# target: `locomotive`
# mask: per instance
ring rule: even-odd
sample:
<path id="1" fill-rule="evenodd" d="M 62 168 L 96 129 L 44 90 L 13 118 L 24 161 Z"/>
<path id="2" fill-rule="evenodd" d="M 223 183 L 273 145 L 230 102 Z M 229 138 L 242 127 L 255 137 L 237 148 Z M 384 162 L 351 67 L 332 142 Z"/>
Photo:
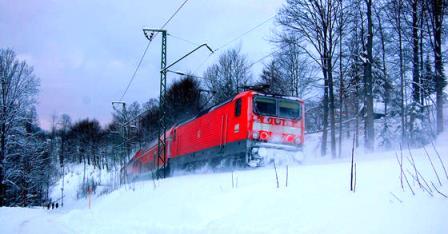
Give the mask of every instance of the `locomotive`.
<path id="1" fill-rule="evenodd" d="M 269 149 L 293 152 L 299 152 L 303 150 L 304 138 L 304 101 L 296 98 L 284 96 L 267 94 L 252 90 L 248 90 L 239 93 L 232 98 L 215 106 L 211 107 L 192 118 L 174 125 L 166 133 L 166 154 L 168 175 L 178 169 L 191 169 L 205 164 L 215 167 L 255 167 L 264 165 Z M 164 165 L 156 162 L 158 150 L 157 139 L 144 149 L 140 149 L 124 167 L 124 173 L 131 178 L 148 174 L 159 169 L 156 165 Z"/>

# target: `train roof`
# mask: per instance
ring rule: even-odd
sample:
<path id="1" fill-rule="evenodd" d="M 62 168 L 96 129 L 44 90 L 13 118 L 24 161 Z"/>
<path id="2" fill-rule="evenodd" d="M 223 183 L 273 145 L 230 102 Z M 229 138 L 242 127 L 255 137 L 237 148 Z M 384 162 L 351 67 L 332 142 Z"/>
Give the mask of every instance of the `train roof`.
<path id="1" fill-rule="evenodd" d="M 254 91 L 255 94 L 260 95 L 271 97 L 275 97 L 280 98 L 291 100 L 302 102 L 304 102 L 303 100 L 297 97 L 291 96 L 282 95 L 278 94 L 271 94 L 260 92 L 258 92 Z"/>
<path id="2" fill-rule="evenodd" d="M 222 102 L 211 106 L 202 110 L 196 115 L 190 118 L 182 120 L 178 122 L 173 127 L 185 124 L 206 114 L 238 98 L 242 96 L 248 95 L 246 94 L 255 91 L 250 90 L 248 91 L 241 92 L 237 94 L 230 98 L 229 98 Z"/>
<path id="3" fill-rule="evenodd" d="M 272 97 L 284 98 L 285 99 L 303 102 L 304 101 L 296 97 L 276 94 L 263 93 L 263 92 L 251 90 L 247 90 L 237 94 L 230 98 L 229 98 L 222 102 L 211 106 L 202 110 L 196 115 L 190 118 L 184 119 L 179 121 L 172 126 L 174 127 L 185 124 L 206 114 L 230 102 L 241 97 L 245 96 L 250 93 L 260 95 Z"/>

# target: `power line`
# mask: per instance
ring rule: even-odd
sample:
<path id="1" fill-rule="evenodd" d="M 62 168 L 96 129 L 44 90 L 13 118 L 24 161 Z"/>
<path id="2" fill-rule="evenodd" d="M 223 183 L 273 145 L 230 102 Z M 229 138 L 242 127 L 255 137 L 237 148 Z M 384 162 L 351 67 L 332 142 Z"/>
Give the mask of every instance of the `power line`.
<path id="1" fill-rule="evenodd" d="M 166 26 L 175 16 L 184 6 L 189 0 L 185 0 L 177 9 L 167 21 L 162 25 L 161 29 L 164 29 Z"/>
<path id="2" fill-rule="evenodd" d="M 271 52 L 268 54 L 258 59 L 254 62 L 250 64 L 247 68 L 250 68 L 256 64 L 271 56 L 277 52 L 279 51 L 275 50 L 272 52 Z M 210 54 L 200 65 L 193 73 L 196 73 L 200 68 L 201 67 L 208 61 L 213 54 Z M 198 78 L 206 79 L 208 78 L 199 77 Z"/>
<path id="3" fill-rule="evenodd" d="M 212 53 L 214 54 L 209 54 L 206 59 L 204 59 L 201 63 L 193 72 L 194 73 L 195 73 L 209 60 L 212 56 L 213 55 L 216 53 Z"/>
<path id="4" fill-rule="evenodd" d="M 250 64 L 247 68 L 250 68 L 256 64 L 271 56 L 277 52 L 279 51 L 275 50 L 274 51 L 258 59 L 254 62 Z M 204 65 L 213 54 L 210 54 L 193 73 L 196 73 L 197 70 Z M 205 80 L 211 80 L 211 79 L 204 77 L 195 76 L 193 75 L 192 77 Z M 186 74 L 182 74 L 175 72 L 174 73 L 181 75 L 188 75 Z"/>
<path id="5" fill-rule="evenodd" d="M 259 24 L 255 26 L 247 31 L 243 33 L 231 40 L 218 47 L 215 51 L 217 51 L 225 47 L 226 47 L 236 41 L 250 33 L 263 25 L 271 20 L 276 16 L 274 15 L 273 15 Z"/>
<path id="6" fill-rule="evenodd" d="M 274 51 L 262 57 L 249 65 L 248 68 L 249 68 L 260 62 L 265 59 L 271 56 L 278 51 L 274 50 Z"/>
<path id="7" fill-rule="evenodd" d="M 169 33 L 168 36 L 172 37 L 179 40 L 183 41 L 192 45 L 196 46 L 200 45 L 200 43 L 196 43 L 184 38 L 174 35 Z"/>
<path id="8" fill-rule="evenodd" d="M 141 65 L 143 60 L 152 41 L 153 40 L 149 40 L 147 45 L 142 56 L 141 57 L 137 66 L 127 86 L 120 99 L 120 101 L 123 100 L 123 99 L 130 87 Z M 161 29 L 164 29 L 166 26 L 177 14 L 184 6 L 189 0 L 185 0 L 176 10 L 170 17 L 162 26 Z M 157 33 L 151 38 L 153 38 L 159 33 Z"/>
<path id="9" fill-rule="evenodd" d="M 211 79 L 204 77 L 197 76 L 195 75 L 182 72 L 178 71 L 168 70 L 166 71 L 169 72 L 182 76 L 186 77 L 190 77 L 200 79 L 207 80 L 211 80 Z"/>
<path id="10" fill-rule="evenodd" d="M 131 77 L 130 81 L 129 81 L 127 86 L 120 99 L 120 101 L 122 101 L 127 92 L 131 85 L 136 75 L 136 74 L 140 67 L 144 58 L 149 47 L 151 43 L 151 41 L 148 42 L 143 54 L 140 59 L 138 64 L 135 70 L 134 71 L 133 75 Z"/>
<path id="11" fill-rule="evenodd" d="M 217 51 L 228 46 L 229 45 L 245 36 L 255 30 L 262 26 L 271 20 L 275 17 L 275 15 L 270 17 L 253 27 L 236 37 L 230 40 L 219 47 L 214 51 Z M 133 74 L 125 90 L 120 99 L 120 100 L 124 100 L 123 99 L 131 85 L 139 69 L 148 49 L 152 41 L 151 39 L 147 45 Z M 189 0 L 185 0 L 177 9 L 169 19 L 162 25 L 161 29 L 164 29 L 166 26 L 183 7 Z M 188 43 L 193 45 L 197 45 L 199 44 L 184 38 L 170 34 L 169 36 Z M 214 54 L 210 54 L 195 70 L 195 72 L 201 68 L 212 56 Z M 272 55 L 275 52 L 273 52 L 268 55 L 260 59 L 253 63 L 248 67 L 250 67 L 259 62 Z M 152 38 L 156 37 L 159 32 L 156 32 Z"/>
<path id="12" fill-rule="evenodd" d="M 238 40 L 255 30 L 262 26 L 271 20 L 275 18 L 275 15 L 273 15 L 260 23 L 253 27 L 236 37 L 223 44 L 216 49 L 215 48 L 215 52 L 228 46 L 234 42 Z M 206 58 L 194 71 L 195 74 L 211 57 L 218 53 L 213 53 Z M 249 67 L 253 66 L 253 64 L 249 66 Z M 269 55 L 270 56 L 272 53 Z"/>

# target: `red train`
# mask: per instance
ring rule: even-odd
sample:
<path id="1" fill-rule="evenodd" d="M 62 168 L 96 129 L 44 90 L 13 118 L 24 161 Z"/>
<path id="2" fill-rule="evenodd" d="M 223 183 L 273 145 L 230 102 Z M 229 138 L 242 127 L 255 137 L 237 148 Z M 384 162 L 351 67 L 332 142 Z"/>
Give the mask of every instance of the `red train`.
<path id="1" fill-rule="evenodd" d="M 301 151 L 304 141 L 304 102 L 296 98 L 270 95 L 250 90 L 239 93 L 231 99 L 207 110 L 193 118 L 177 124 L 167 131 L 167 146 L 166 150 L 169 170 L 194 168 L 199 165 L 208 164 L 212 166 L 258 166 L 263 164 L 264 157 L 262 148 L 273 148 L 290 151 Z M 157 141 L 154 141 L 148 148 L 139 150 L 128 163 L 124 169 L 128 176 L 133 176 L 148 174 L 155 170 L 155 160 L 157 153 Z"/>

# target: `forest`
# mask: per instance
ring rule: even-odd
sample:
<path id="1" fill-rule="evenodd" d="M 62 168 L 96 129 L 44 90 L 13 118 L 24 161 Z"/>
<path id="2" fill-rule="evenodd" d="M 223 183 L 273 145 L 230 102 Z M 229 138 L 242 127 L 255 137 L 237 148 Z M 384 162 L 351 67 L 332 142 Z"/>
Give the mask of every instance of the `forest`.
<path id="1" fill-rule="evenodd" d="M 276 49 L 267 57 L 259 61 L 250 61 L 240 47 L 234 47 L 220 53 L 219 58 L 201 74 L 188 73 L 172 82 L 165 97 L 169 125 L 195 116 L 203 110 L 234 96 L 248 87 L 267 84 L 266 92 L 298 97 L 305 100 L 306 110 L 306 132 L 321 135 L 320 154 L 311 157 L 327 156 L 333 158 L 346 157 L 340 153 L 344 140 L 352 141 L 367 152 L 392 149 L 405 145 L 416 147 L 428 144 L 440 133 L 444 131 L 443 106 L 447 101 L 445 69 L 447 51 L 446 47 L 448 0 L 286 0 L 275 18 L 275 36 L 269 39 Z M 39 80 L 30 64 L 20 60 L 12 49 L 0 48 L 0 206 L 31 206 L 44 204 L 48 200 L 50 187 L 63 175 L 65 166 L 73 163 L 88 165 L 109 170 L 119 170 L 129 159 L 132 153 L 157 139 L 158 129 L 159 99 L 149 99 L 144 103 L 113 103 L 111 123 L 102 123 L 94 119 L 73 120 L 68 114 L 52 117 L 51 129 L 42 129 L 39 124 L 36 108 L 39 91 Z M 254 74 L 251 67 L 258 62 L 265 64 L 261 74 Z"/>

